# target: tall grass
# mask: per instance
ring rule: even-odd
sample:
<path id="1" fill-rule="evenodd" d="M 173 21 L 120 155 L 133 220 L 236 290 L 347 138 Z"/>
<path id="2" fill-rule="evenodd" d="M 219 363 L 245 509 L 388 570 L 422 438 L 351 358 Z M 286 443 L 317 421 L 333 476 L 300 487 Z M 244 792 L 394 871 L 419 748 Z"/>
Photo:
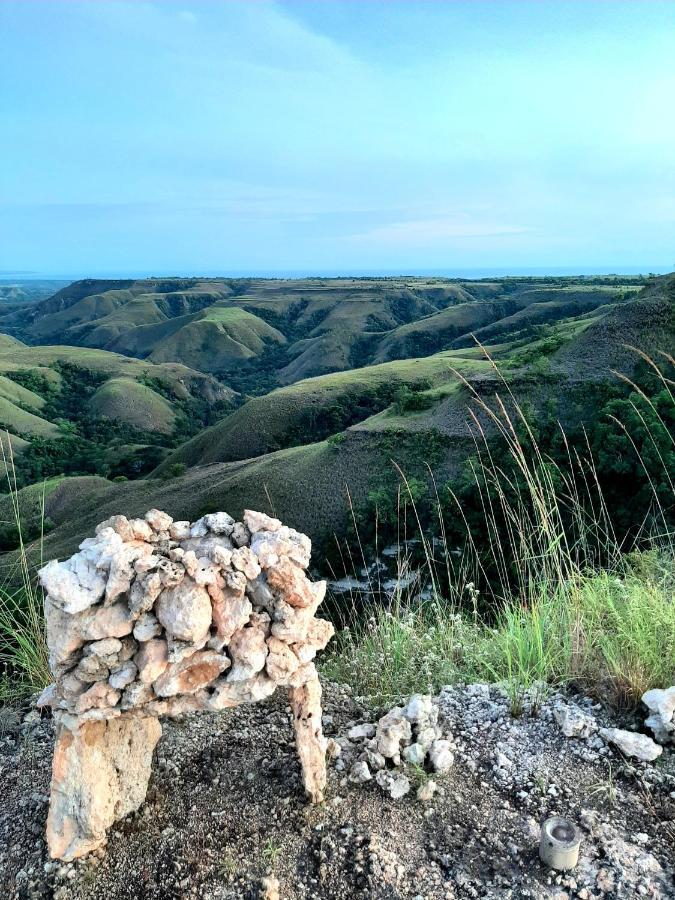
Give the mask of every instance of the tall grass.
<path id="1" fill-rule="evenodd" d="M 386 701 L 413 691 L 436 689 L 444 683 L 479 679 L 503 683 L 511 695 L 514 712 L 519 710 L 524 691 L 540 684 L 577 683 L 589 692 L 618 704 L 635 704 L 647 688 L 675 684 L 675 599 L 673 594 L 675 549 L 668 511 L 655 489 L 644 520 L 656 523 L 655 533 L 638 535 L 644 551 L 629 555 L 611 520 L 587 437 L 574 445 L 559 428 L 567 458 L 564 465 L 554 462 L 536 442 L 533 426 L 493 362 L 502 389 L 487 403 L 460 374 L 456 373 L 473 399 L 470 415 L 475 444 L 474 483 L 488 538 L 478 547 L 458 497 L 450 490 L 457 517 L 465 524 L 464 550 L 457 559 L 444 536 L 442 507 L 433 475 L 429 473 L 440 525 L 440 538 L 430 539 L 422 526 L 415 497 L 404 472 L 397 469 L 411 518 L 417 523 L 430 601 L 420 602 L 412 591 L 398 590 L 390 607 L 375 609 L 367 621 L 355 613 L 323 668 L 330 677 L 349 680 L 357 691 Z M 479 614 L 478 586 L 490 600 L 491 618 Z M 648 358 L 673 402 L 672 383 Z M 506 449 L 507 464 L 493 451 L 497 441 Z M 666 471 L 659 480 L 672 486 L 671 473 Z M 645 461 L 640 459 L 651 485 L 652 477 Z M 398 569 L 403 572 L 411 562 L 404 558 Z M 659 416 L 659 426 L 674 440 Z"/>
<path id="2" fill-rule="evenodd" d="M 43 688 L 51 681 L 43 612 L 44 599 L 28 557 L 22 534 L 20 501 L 13 456 L 9 435 L 5 433 L 4 440 L 0 440 L 4 467 L 9 485 L 9 494 L 14 522 L 18 535 L 18 547 L 15 553 L 12 568 L 6 575 L 5 585 L 0 587 L 0 701 L 16 700 Z M 44 522 L 44 496 L 43 492 L 41 521 Z M 40 536 L 40 549 L 43 542 Z"/>

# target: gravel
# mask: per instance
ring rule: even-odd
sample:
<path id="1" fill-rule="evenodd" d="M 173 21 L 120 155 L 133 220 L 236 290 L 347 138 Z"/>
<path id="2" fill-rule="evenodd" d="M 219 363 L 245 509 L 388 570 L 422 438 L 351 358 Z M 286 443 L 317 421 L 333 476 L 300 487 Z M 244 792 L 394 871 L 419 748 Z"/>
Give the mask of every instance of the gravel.
<path id="1" fill-rule="evenodd" d="M 111 829 L 107 850 L 69 865 L 47 859 L 44 837 L 53 739 L 52 722 L 31 711 L 26 716 L 4 716 L 0 739 L 0 897 L 9 900 L 157 900 L 199 898 L 206 900 L 261 900 L 278 878 L 281 900 L 373 898 L 377 900 L 449 900 L 462 898 L 568 900 L 675 897 L 673 846 L 675 842 L 675 755 L 670 747 L 653 763 L 628 760 L 598 735 L 602 727 L 640 728 L 640 719 L 619 721 L 583 697 L 550 696 L 543 704 L 526 702 L 523 716 L 511 718 L 507 697 L 486 685 L 450 687 L 436 697 L 440 724 L 455 762 L 445 774 L 434 774 L 404 763 L 396 770 L 388 760 L 379 781 L 407 778 L 410 788 L 384 792 L 375 777 L 356 785 L 348 772 L 364 753 L 364 738 L 347 737 L 355 725 L 375 723 L 383 713 L 339 686 L 326 684 L 324 698 L 326 734 L 342 749 L 329 762 L 329 787 L 325 804 L 310 807 L 304 799 L 285 697 L 277 694 L 267 702 L 216 714 L 205 713 L 165 724 L 145 805 Z M 579 865 L 567 874 L 545 870 L 538 859 L 539 824 L 551 814 L 573 819 L 583 833 Z M 560 727 L 560 705 L 568 703 L 596 723 L 581 730 L 588 737 L 566 737 Z"/>

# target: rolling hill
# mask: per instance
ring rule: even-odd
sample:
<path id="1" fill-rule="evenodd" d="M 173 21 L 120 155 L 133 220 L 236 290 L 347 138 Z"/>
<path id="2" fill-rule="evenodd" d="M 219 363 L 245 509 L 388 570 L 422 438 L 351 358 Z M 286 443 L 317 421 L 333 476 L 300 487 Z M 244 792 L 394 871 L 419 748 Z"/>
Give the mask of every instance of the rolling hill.
<path id="1" fill-rule="evenodd" d="M 356 366 L 427 355 L 473 344 L 472 333 L 479 332 L 485 339 L 580 314 L 604 304 L 628 300 L 641 288 L 640 279 L 505 279 L 486 282 L 474 282 L 424 278 L 275 280 L 271 279 L 150 279 L 138 281 L 79 281 L 4 322 L 5 330 L 31 344 L 56 343 L 103 349 L 155 362 L 176 362 L 215 375 L 238 390 L 255 393 L 322 374 L 346 371 Z"/>
<path id="2" fill-rule="evenodd" d="M 97 480 L 94 505 L 83 503 L 81 515 L 73 521 L 71 491 L 83 496 L 81 479 L 64 479 L 48 499 L 48 513 L 56 526 L 46 540 L 45 553 L 64 556 L 97 521 L 120 510 L 133 515 L 155 505 L 180 518 L 194 518 L 208 510 L 227 509 L 235 515 L 246 505 L 270 511 L 319 539 L 343 528 L 349 514 L 348 492 L 358 506 L 371 492 L 392 489 L 397 479 L 393 460 L 411 477 L 428 480 L 430 465 L 438 484 L 453 483 L 475 448 L 468 415 L 477 395 L 490 405 L 497 393 L 508 400 L 509 391 L 527 408 L 538 428 L 563 426 L 569 434 L 595 427 L 604 404 L 625 387 L 612 370 L 634 377 L 644 365 L 633 347 L 666 360 L 657 354 L 675 354 L 675 276 L 653 280 L 639 292 L 609 286 L 591 290 L 565 285 L 571 300 L 551 298 L 549 287 L 511 313 L 506 307 L 500 321 L 510 319 L 510 326 L 491 336 L 488 359 L 478 346 L 442 350 L 431 354 L 373 364 L 304 379 L 252 398 L 174 450 L 149 477 L 125 485 Z M 563 302 L 572 314 L 562 317 L 556 305 L 554 317 L 523 322 L 518 313 Z M 491 434 L 489 419 L 477 413 L 488 440 Z M 473 301 L 478 304 L 501 302 L 489 297 Z M 280 283 L 277 289 L 289 303 Z"/>
<path id="3" fill-rule="evenodd" d="M 52 474 L 60 465 L 84 467 L 84 471 L 97 471 L 99 452 L 119 448 L 120 459 L 129 457 L 128 445 L 137 445 L 136 458 L 147 455 L 147 461 L 139 467 L 146 471 L 165 452 L 231 406 L 235 396 L 231 390 L 208 375 L 176 363 L 159 364 L 126 357 L 106 351 L 64 346 L 28 346 L 3 334 L 0 343 L 0 424 L 11 444 L 20 481 L 36 475 Z M 116 468 L 114 455 L 107 458 L 112 470 Z"/>

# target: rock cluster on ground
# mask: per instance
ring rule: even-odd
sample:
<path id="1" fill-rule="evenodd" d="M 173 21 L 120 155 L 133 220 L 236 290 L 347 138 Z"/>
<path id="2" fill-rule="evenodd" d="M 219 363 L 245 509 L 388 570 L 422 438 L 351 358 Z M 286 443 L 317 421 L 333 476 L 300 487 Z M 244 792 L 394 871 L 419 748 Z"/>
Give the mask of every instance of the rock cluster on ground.
<path id="1" fill-rule="evenodd" d="M 173 520 L 167 513 L 152 509 L 140 520 L 117 515 L 97 526 L 95 536 L 82 542 L 79 552 L 65 562 L 51 561 L 39 573 L 46 594 L 45 613 L 51 669 L 56 681 L 44 692 L 39 705 L 52 707 L 57 723 L 48 835 L 52 856 L 69 859 L 99 847 L 111 822 L 138 808 L 146 793 L 152 753 L 162 731 L 157 719 L 201 710 L 216 711 L 269 697 L 280 684 L 289 687 L 298 744 L 308 794 L 319 801 L 325 780 L 324 745 L 320 727 L 320 687 L 313 659 L 333 635 L 333 625 L 314 616 L 325 595 L 325 582 L 310 582 L 305 572 L 310 560 L 311 540 L 263 513 L 246 510 L 240 523 L 223 512 L 209 514 L 194 523 Z"/>
<path id="2" fill-rule="evenodd" d="M 656 688 L 645 692 L 642 697 L 642 701 L 649 710 L 650 714 L 645 720 L 645 724 L 652 732 L 656 741 L 661 745 L 675 744 L 675 685 L 664 690 Z"/>
<path id="3" fill-rule="evenodd" d="M 439 709 L 429 695 L 413 695 L 405 706 L 394 707 L 379 719 L 376 724 L 368 723 L 354 725 L 347 732 L 346 741 L 336 742 L 340 754 L 345 747 L 348 753 L 356 745 L 359 751 L 358 757 L 351 765 L 349 777 L 351 782 L 359 785 L 373 780 L 393 799 L 398 799 L 406 795 L 411 789 L 410 777 L 399 769 L 406 762 L 419 777 L 427 766 L 433 773 L 442 774 L 448 771 L 454 762 L 451 741 L 444 739 L 442 730 L 438 725 Z M 417 792 L 418 799 L 430 800 L 436 789 L 436 782 L 429 778 L 423 778 Z M 346 764 L 342 760 L 341 769 Z"/>

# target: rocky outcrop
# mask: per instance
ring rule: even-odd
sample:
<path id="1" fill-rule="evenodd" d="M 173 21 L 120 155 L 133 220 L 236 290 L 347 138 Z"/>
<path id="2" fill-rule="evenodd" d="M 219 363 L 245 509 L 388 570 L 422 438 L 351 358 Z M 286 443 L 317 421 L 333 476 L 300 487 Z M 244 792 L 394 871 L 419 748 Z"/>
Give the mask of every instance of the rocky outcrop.
<path id="1" fill-rule="evenodd" d="M 161 734 L 161 725 L 157 719 L 147 717 L 59 723 L 53 758 L 51 796 L 47 827 L 51 856 L 63 859 L 71 859 L 95 849 L 104 842 L 107 829 L 118 819 L 138 809 L 145 797 L 153 752 Z"/>
<path id="2" fill-rule="evenodd" d="M 54 858 L 72 859 L 100 846 L 110 825 L 142 804 L 148 782 L 152 753 L 162 731 L 158 719 L 198 710 L 218 710 L 266 698 L 279 686 L 287 686 L 306 791 L 314 802 L 321 801 L 325 784 L 325 744 L 321 728 L 321 689 L 313 660 L 334 634 L 331 623 L 314 617 L 325 593 L 325 582 L 312 583 L 305 574 L 312 546 L 308 538 L 263 513 L 246 511 L 241 523 L 222 512 L 206 515 L 195 523 L 177 522 L 160 510 L 150 510 L 142 520 L 117 515 L 101 523 L 70 560 L 49 562 L 39 574 L 46 592 L 45 609 L 51 668 L 56 680 L 44 693 L 41 702 L 53 708 L 58 730 L 47 832 L 50 852 Z"/>

